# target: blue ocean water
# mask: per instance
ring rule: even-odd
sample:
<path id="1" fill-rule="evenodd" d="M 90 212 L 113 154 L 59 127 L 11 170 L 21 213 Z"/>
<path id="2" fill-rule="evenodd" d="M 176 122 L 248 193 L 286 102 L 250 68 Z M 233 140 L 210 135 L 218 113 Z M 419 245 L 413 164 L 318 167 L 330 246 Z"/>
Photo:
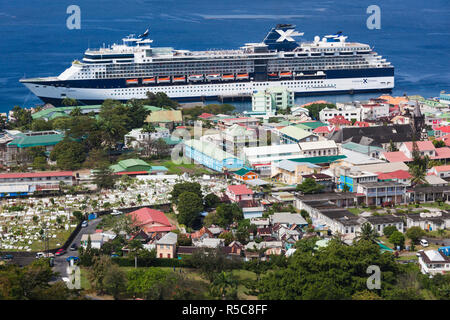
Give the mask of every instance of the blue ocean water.
<path id="1" fill-rule="evenodd" d="M 318 0 L 261 0 L 257 1 L 229 0 L 129 0 L 125 1 L 103 0 L 36 0 L 0 1 L 0 112 L 4 112 L 16 105 L 30 107 L 42 102 L 17 81 L 22 77 L 47 76 L 58 75 L 67 68 L 74 59 L 81 59 L 85 50 L 120 41 L 122 37 L 131 33 L 140 33 L 149 27 L 154 46 L 172 46 L 178 49 L 189 49 L 193 50 L 218 48 L 229 49 L 236 48 L 247 42 L 258 42 L 262 40 L 270 28 L 279 22 L 297 24 L 297 30 L 304 32 L 304 40 L 312 40 L 315 35 L 323 35 L 343 31 L 350 41 L 356 41 L 370 44 L 395 66 L 396 80 L 394 95 L 411 94 L 420 94 L 426 97 L 438 96 L 441 90 L 450 90 L 450 9 L 448 0 L 411 0 L 407 1 L 373 0 L 346 1 Z M 81 30 L 69 30 L 66 26 L 67 6 L 77 4 L 81 10 Z M 370 30 L 366 27 L 367 7 L 374 4 L 381 8 L 381 30 Z M 366 94 L 297 98 L 297 104 L 322 98 L 333 102 L 363 99 L 377 95 Z M 243 103 L 239 108 L 248 108 L 248 104 Z"/>

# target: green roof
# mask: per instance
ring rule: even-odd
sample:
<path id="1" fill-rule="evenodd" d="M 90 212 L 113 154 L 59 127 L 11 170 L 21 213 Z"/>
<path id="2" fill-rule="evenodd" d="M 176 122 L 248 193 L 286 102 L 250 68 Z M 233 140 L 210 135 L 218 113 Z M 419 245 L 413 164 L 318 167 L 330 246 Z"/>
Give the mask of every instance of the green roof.
<path id="1" fill-rule="evenodd" d="M 233 172 L 235 174 L 240 176 L 244 176 L 246 174 L 250 172 L 253 172 L 244 168 L 242 168 L 238 170 Z"/>
<path id="2" fill-rule="evenodd" d="M 296 124 L 295 126 L 302 129 L 309 130 L 314 130 L 319 127 L 327 126 L 328 124 L 318 121 L 312 121 L 310 122 L 304 122 Z"/>
<path id="3" fill-rule="evenodd" d="M 42 134 L 49 131 L 44 131 L 40 132 L 33 132 L 29 135 L 24 133 L 18 133 L 12 141 L 7 145 L 14 145 L 20 148 L 32 147 L 37 146 L 48 146 L 55 145 L 64 139 L 64 133 L 60 133 Z"/>
<path id="4" fill-rule="evenodd" d="M 428 130 L 427 133 L 428 136 L 435 136 L 435 131 L 433 130 Z"/>
<path id="5" fill-rule="evenodd" d="M 226 152 L 219 148 L 214 144 L 208 142 L 192 139 L 191 140 L 185 141 L 184 144 L 210 157 L 219 161 L 223 161 L 224 159 L 235 158 L 237 158 L 235 156 L 231 154 Z"/>
<path id="6" fill-rule="evenodd" d="M 309 136 L 311 136 L 311 133 L 305 130 L 295 126 L 287 126 L 279 130 L 282 134 L 286 135 L 293 138 L 298 141 L 303 139 Z"/>
<path id="7" fill-rule="evenodd" d="M 155 111 L 159 111 L 163 110 L 163 108 L 154 106 L 144 105 L 145 110 L 153 112 Z"/>
<path id="8" fill-rule="evenodd" d="M 64 114 L 69 115 L 73 109 L 78 108 L 83 111 L 84 110 L 90 110 L 96 112 L 98 112 L 101 107 L 101 105 L 90 105 L 88 106 L 81 106 L 59 107 L 50 108 L 42 110 L 41 110 L 32 114 L 32 118 L 35 119 L 47 118 L 48 119 L 53 119 Z"/>
<path id="9" fill-rule="evenodd" d="M 127 160 L 122 160 L 120 161 L 116 164 L 110 166 L 110 169 L 114 172 L 135 171 L 150 171 L 152 167 L 152 166 L 148 164 L 148 163 L 140 159 L 125 159 Z"/>
<path id="10" fill-rule="evenodd" d="M 50 120 L 60 117 L 65 116 L 69 116 L 72 111 L 76 108 L 78 108 L 85 114 L 86 114 L 92 111 L 98 114 L 101 108 L 101 105 L 83 105 L 81 106 L 55 107 L 41 110 L 32 114 L 32 119 L 42 119 L 42 118 Z M 162 108 L 154 106 L 144 105 L 145 110 L 153 112 L 158 111 L 165 110 Z"/>
<path id="11" fill-rule="evenodd" d="M 379 147 L 371 146 L 370 147 L 352 142 L 350 142 L 342 144 L 342 148 L 361 153 L 366 154 L 370 151 L 374 151 L 376 150 L 380 151 L 384 151 L 384 149 Z"/>
<path id="12" fill-rule="evenodd" d="M 344 155 L 335 155 L 333 156 L 328 156 L 308 157 L 292 159 L 288 159 L 291 161 L 298 162 L 302 162 L 315 164 L 322 163 L 330 163 L 338 160 L 348 158 Z"/>
<path id="13" fill-rule="evenodd" d="M 163 138 L 162 138 L 164 142 L 168 145 L 176 145 L 182 141 L 182 139 L 177 138 L 165 137 Z"/>

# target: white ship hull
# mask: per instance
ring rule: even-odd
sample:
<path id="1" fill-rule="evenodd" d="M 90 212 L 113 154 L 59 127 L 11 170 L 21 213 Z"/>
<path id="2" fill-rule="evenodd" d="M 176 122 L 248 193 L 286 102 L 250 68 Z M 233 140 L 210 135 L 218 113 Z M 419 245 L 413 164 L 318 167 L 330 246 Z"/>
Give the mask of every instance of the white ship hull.
<path id="1" fill-rule="evenodd" d="M 85 103 L 110 99 L 126 101 L 134 98 L 139 99 L 145 99 L 148 91 L 155 93 L 160 92 L 166 93 L 170 98 L 177 99 L 219 98 L 236 97 L 249 97 L 256 91 L 264 90 L 270 87 L 279 86 L 283 86 L 299 95 L 304 95 L 363 92 L 391 90 L 394 86 L 394 76 L 387 77 L 378 77 L 356 78 L 311 80 L 286 80 L 263 82 L 245 82 L 202 84 L 187 84 L 179 85 L 175 84 L 154 86 L 136 86 L 125 88 L 113 88 L 109 89 L 95 88 L 75 88 L 57 87 L 46 84 L 30 83 L 24 83 L 33 93 L 45 102 L 59 101 L 67 97 L 72 98 Z"/>

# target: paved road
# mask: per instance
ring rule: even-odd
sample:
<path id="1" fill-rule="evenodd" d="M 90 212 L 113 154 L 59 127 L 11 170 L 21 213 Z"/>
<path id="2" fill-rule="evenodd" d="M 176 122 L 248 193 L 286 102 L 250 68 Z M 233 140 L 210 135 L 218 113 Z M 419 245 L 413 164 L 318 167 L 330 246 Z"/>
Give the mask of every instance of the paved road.
<path id="1" fill-rule="evenodd" d="M 63 277 L 67 277 L 66 269 L 68 265 L 66 258 L 70 256 L 78 256 L 78 250 L 74 251 L 70 251 L 69 248 L 65 254 L 57 257 L 55 257 L 55 262 L 53 270 L 59 273 L 58 281 Z M 98 225 L 102 218 L 100 217 L 96 219 L 89 221 L 89 225 L 86 227 L 81 229 L 80 231 L 69 246 L 70 247 L 75 242 L 79 248 L 80 244 L 81 238 L 83 234 L 90 234 L 94 233 Z"/>
<path id="2" fill-rule="evenodd" d="M 441 246 L 450 246 L 450 239 L 440 239 L 430 238 L 426 238 L 427 241 L 431 244 L 435 244 Z"/>

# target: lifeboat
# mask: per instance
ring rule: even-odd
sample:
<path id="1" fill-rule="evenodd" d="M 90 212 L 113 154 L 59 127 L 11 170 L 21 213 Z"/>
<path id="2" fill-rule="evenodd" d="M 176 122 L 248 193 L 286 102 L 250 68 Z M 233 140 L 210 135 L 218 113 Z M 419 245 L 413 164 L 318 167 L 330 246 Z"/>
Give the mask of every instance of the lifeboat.
<path id="1" fill-rule="evenodd" d="M 219 80 L 221 78 L 220 74 L 209 74 L 205 77 L 209 80 Z"/>
<path id="2" fill-rule="evenodd" d="M 189 81 L 200 81 L 204 79 L 203 75 L 191 75 L 188 77 Z"/>
<path id="3" fill-rule="evenodd" d="M 173 82 L 184 82 L 186 80 L 185 76 L 175 76 L 177 77 L 173 77 Z"/>
<path id="4" fill-rule="evenodd" d="M 138 79 L 127 79 L 126 82 L 128 84 L 138 84 Z"/>
<path id="5" fill-rule="evenodd" d="M 292 77 L 292 72 L 280 72 L 280 77 Z"/>
<path id="6" fill-rule="evenodd" d="M 158 83 L 166 83 L 170 82 L 170 77 L 162 76 L 163 77 L 158 77 Z"/>
<path id="7" fill-rule="evenodd" d="M 278 77 L 278 73 L 268 73 L 268 76 L 271 77 Z"/>
<path id="8" fill-rule="evenodd" d="M 222 76 L 222 80 L 234 80 L 235 76 L 234 78 L 234 74 L 225 74 L 223 75 Z"/>
<path id="9" fill-rule="evenodd" d="M 155 78 L 153 77 L 151 78 L 144 78 L 142 81 L 143 84 L 146 84 L 155 83 Z"/>
<path id="10" fill-rule="evenodd" d="M 240 73 L 242 74 L 237 74 L 236 78 L 239 79 L 247 79 L 249 78 L 249 74 L 247 73 Z"/>

